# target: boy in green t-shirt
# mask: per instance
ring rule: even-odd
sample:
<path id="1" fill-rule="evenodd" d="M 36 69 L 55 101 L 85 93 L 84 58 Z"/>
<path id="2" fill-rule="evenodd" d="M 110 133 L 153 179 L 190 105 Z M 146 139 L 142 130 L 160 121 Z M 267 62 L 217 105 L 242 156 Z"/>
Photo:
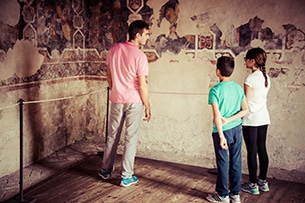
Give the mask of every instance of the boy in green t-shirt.
<path id="1" fill-rule="evenodd" d="M 241 151 L 242 141 L 242 130 L 241 126 L 242 122 L 241 118 L 248 113 L 248 108 L 244 92 L 241 86 L 235 82 L 230 80 L 230 77 L 233 72 L 235 63 L 233 58 L 225 56 L 218 58 L 216 66 L 216 75 L 221 81 L 213 87 L 209 92 L 208 103 L 211 105 L 213 113 L 213 131 L 212 135 L 213 139 L 215 155 L 216 155 L 217 172 L 216 190 L 217 194 L 209 194 L 206 199 L 211 202 L 223 202 L 227 203 L 234 202 L 240 202 L 239 192 L 241 191 L 242 167 Z"/>

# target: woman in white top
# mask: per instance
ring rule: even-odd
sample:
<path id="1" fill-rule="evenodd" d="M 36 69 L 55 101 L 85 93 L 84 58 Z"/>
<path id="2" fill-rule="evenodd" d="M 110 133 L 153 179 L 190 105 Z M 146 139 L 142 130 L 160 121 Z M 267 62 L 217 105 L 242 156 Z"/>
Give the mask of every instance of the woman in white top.
<path id="1" fill-rule="evenodd" d="M 265 65 L 267 57 L 266 52 L 260 48 L 254 48 L 247 51 L 245 62 L 246 67 L 252 70 L 252 73 L 247 76 L 244 83 L 244 89 L 249 108 L 249 114 L 243 117 L 243 134 L 247 152 L 247 158 L 249 177 L 249 181 L 242 185 L 242 191 L 250 193 L 255 195 L 259 194 L 259 191 L 267 192 L 269 189 L 266 179 L 269 161 L 266 146 L 266 138 L 268 125 L 270 124 L 270 119 L 267 107 L 267 95 L 270 88 L 270 80 L 267 74 Z M 258 166 L 257 161 L 257 156 L 258 154 L 259 166 L 259 174 L 257 177 L 257 170 Z"/>

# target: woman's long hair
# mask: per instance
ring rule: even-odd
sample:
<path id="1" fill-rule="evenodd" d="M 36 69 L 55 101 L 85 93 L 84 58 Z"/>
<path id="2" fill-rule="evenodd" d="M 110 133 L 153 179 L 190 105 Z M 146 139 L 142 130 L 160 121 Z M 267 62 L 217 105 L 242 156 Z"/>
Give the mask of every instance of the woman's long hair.
<path id="1" fill-rule="evenodd" d="M 268 87 L 268 79 L 266 74 L 266 70 L 265 63 L 266 65 L 267 56 L 266 52 L 261 48 L 257 47 L 258 48 L 253 48 L 247 51 L 246 58 L 252 60 L 250 59 L 254 59 L 255 61 L 255 67 L 259 68 L 263 74 L 263 75 L 265 79 L 265 87 Z"/>

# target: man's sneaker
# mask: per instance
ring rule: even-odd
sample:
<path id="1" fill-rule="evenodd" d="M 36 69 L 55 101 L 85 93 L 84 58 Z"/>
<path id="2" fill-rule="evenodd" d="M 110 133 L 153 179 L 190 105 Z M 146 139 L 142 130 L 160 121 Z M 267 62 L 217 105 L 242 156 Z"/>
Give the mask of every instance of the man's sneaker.
<path id="1" fill-rule="evenodd" d="M 133 175 L 129 178 L 122 178 L 121 181 L 120 185 L 124 187 L 127 187 L 138 182 L 138 178 L 135 176 Z"/>
<path id="2" fill-rule="evenodd" d="M 269 190 L 268 182 L 265 180 L 258 179 L 258 182 L 257 183 L 260 191 L 261 190 L 263 192 L 268 192 Z"/>
<path id="3" fill-rule="evenodd" d="M 234 195 L 230 194 L 229 197 L 231 203 L 241 203 L 240 198 L 240 196 L 238 195 Z"/>
<path id="4" fill-rule="evenodd" d="M 111 173 L 101 171 L 100 169 L 98 172 L 98 175 L 104 179 L 104 180 L 109 179 L 111 179 Z"/>
<path id="5" fill-rule="evenodd" d="M 229 196 L 225 196 L 225 197 L 220 196 L 217 194 L 207 194 L 209 195 L 205 198 L 210 202 L 217 203 L 221 202 L 219 203 L 230 203 L 230 199 Z"/>
<path id="6" fill-rule="evenodd" d="M 251 194 L 256 195 L 260 194 L 259 192 L 259 188 L 257 184 L 256 183 L 252 183 L 248 182 L 244 184 L 243 183 L 241 190 L 245 192 L 247 192 Z"/>

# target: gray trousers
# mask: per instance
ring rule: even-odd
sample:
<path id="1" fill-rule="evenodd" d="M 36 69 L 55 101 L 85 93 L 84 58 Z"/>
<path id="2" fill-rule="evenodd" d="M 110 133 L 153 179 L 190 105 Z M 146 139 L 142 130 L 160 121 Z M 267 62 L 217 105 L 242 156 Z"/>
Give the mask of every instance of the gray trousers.
<path id="1" fill-rule="evenodd" d="M 113 171 L 116 158 L 117 150 L 121 135 L 121 134 L 125 121 L 124 150 L 122 156 L 122 168 L 121 177 L 131 177 L 134 173 L 134 163 L 136 152 L 137 143 L 138 137 L 140 131 L 140 127 L 141 121 L 143 117 L 143 110 L 144 106 L 140 103 L 122 104 L 111 103 L 110 115 L 108 129 L 108 136 L 107 141 L 104 152 L 102 164 L 102 171 L 110 173 Z"/>

